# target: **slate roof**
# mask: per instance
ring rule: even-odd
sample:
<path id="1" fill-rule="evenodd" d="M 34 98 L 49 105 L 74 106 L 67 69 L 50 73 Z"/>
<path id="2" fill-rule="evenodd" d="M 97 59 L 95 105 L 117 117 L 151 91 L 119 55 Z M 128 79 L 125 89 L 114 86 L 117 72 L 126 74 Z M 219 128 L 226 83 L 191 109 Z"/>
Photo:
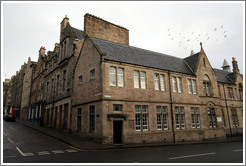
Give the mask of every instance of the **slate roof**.
<path id="1" fill-rule="evenodd" d="M 200 52 L 197 53 L 185 58 L 184 60 L 185 60 L 192 70 L 194 72 L 195 72 L 198 59 L 199 55 Z"/>
<path id="2" fill-rule="evenodd" d="M 214 70 L 216 77 L 217 75 L 217 81 L 220 82 L 231 84 L 234 84 L 235 79 L 234 77 L 234 73 L 232 72 L 228 72 L 226 71 L 213 68 L 213 72 Z"/>
<path id="3" fill-rule="evenodd" d="M 105 59 L 108 60 L 125 63 L 131 64 L 160 69 L 176 72 L 181 73 L 192 75 L 194 75 L 200 52 L 190 56 L 183 59 L 180 58 L 151 51 L 140 48 L 125 45 L 114 42 L 108 41 L 101 39 L 95 38 L 91 38 L 94 43 L 95 44 L 96 44 L 102 53 L 106 54 L 106 55 Z M 229 84 L 234 84 L 235 80 L 234 73 L 218 69 L 213 68 L 214 73 L 217 77 L 217 81 Z"/>
<path id="4" fill-rule="evenodd" d="M 102 52 L 106 54 L 106 55 L 105 59 L 113 61 L 121 62 L 131 64 L 137 65 L 154 68 L 158 69 L 162 69 L 170 71 L 192 75 L 194 75 L 194 74 L 189 68 L 184 59 L 179 58 L 172 56 L 167 55 L 160 53 L 155 52 L 139 48 L 125 45 L 100 39 L 96 38 L 91 38 L 94 43 L 98 46 L 101 51 Z"/>
<path id="5" fill-rule="evenodd" d="M 85 36 L 84 35 L 84 31 L 71 27 L 76 36 L 79 40 L 83 39 Z"/>

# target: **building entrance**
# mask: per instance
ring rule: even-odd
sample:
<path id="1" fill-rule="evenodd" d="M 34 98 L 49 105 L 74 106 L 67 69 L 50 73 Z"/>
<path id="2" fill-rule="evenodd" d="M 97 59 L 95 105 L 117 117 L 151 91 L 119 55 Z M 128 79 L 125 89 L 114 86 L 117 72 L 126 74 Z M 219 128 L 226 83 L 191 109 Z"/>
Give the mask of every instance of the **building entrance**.
<path id="1" fill-rule="evenodd" d="M 115 120 L 117 121 L 113 121 L 113 140 L 114 144 L 118 144 L 122 143 L 122 126 L 123 122 L 119 120 Z"/>

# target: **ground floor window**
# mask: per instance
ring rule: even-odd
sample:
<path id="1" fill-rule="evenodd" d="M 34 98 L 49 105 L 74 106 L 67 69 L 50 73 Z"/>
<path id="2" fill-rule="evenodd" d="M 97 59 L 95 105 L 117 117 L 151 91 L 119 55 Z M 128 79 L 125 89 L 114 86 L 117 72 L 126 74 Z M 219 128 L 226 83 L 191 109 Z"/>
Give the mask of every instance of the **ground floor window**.
<path id="1" fill-rule="evenodd" d="M 175 107 L 175 119 L 176 129 L 185 129 L 185 116 L 184 107 Z"/>
<path id="2" fill-rule="evenodd" d="M 148 106 L 144 105 L 136 105 L 135 108 L 135 127 L 136 131 L 147 131 L 148 129 Z"/>
<path id="3" fill-rule="evenodd" d="M 80 132 L 81 131 L 81 127 L 82 121 L 81 123 L 82 119 L 82 109 L 80 108 L 78 108 L 77 113 L 77 131 Z"/>
<path id="4" fill-rule="evenodd" d="M 168 115 L 167 106 L 156 106 L 157 116 L 157 129 L 160 130 L 167 130 L 168 128 Z"/>
<path id="5" fill-rule="evenodd" d="M 95 132 L 95 106 L 93 105 L 94 106 L 90 106 L 89 122 L 89 132 L 91 133 Z"/>
<path id="6" fill-rule="evenodd" d="M 66 129 L 68 128 L 68 104 L 65 104 L 64 107 L 64 117 L 63 124 L 63 128 Z"/>
<path id="7" fill-rule="evenodd" d="M 197 107 L 191 107 L 191 112 L 192 124 L 192 128 L 200 128 L 200 115 L 199 108 Z"/>
<path id="8" fill-rule="evenodd" d="M 233 124 L 234 126 L 238 126 L 238 121 L 236 109 L 231 109 L 232 116 Z"/>
<path id="9" fill-rule="evenodd" d="M 209 120 L 210 128 L 215 128 L 217 126 L 216 121 L 215 109 L 213 108 L 209 108 L 207 109 L 208 113 Z"/>

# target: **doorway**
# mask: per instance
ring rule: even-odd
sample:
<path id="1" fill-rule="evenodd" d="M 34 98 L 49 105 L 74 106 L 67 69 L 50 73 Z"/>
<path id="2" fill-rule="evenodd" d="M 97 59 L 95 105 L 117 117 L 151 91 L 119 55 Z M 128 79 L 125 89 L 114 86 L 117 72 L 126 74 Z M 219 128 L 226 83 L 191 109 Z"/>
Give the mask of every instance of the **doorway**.
<path id="1" fill-rule="evenodd" d="M 122 142 L 122 123 L 124 123 L 120 120 L 115 120 L 117 121 L 113 121 L 113 140 L 114 144 L 121 144 Z"/>

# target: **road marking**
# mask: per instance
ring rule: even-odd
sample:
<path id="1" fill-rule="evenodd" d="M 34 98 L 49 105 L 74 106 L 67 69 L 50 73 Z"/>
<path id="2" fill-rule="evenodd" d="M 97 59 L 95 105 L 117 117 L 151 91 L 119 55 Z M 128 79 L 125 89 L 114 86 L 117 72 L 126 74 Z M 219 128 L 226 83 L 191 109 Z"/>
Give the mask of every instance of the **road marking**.
<path id="1" fill-rule="evenodd" d="M 9 126 L 14 132 L 15 130 L 12 126 Z"/>
<path id="2" fill-rule="evenodd" d="M 8 139 L 13 145 L 14 143 L 9 137 Z"/>
<path id="3" fill-rule="evenodd" d="M 3 131 L 3 135 L 7 137 L 7 136 Z"/>
<path id="4" fill-rule="evenodd" d="M 41 152 L 37 152 L 39 156 L 40 155 L 46 155 L 51 154 L 47 151 L 43 151 Z"/>
<path id="5" fill-rule="evenodd" d="M 89 150 L 84 150 L 77 148 L 76 148 L 72 146 L 67 146 L 69 147 L 76 150 L 81 151 L 87 151 Z"/>
<path id="6" fill-rule="evenodd" d="M 67 149 L 66 151 L 70 153 L 77 152 L 79 152 L 77 150 L 73 149 Z"/>
<path id="7" fill-rule="evenodd" d="M 53 153 L 57 154 L 64 153 L 64 151 L 60 150 L 55 150 L 51 152 L 53 152 Z"/>
<path id="8" fill-rule="evenodd" d="M 27 156 L 33 156 L 35 154 L 31 153 L 23 153 L 17 146 L 16 148 L 19 152 L 21 155 L 26 157 Z"/>
<path id="9" fill-rule="evenodd" d="M 17 156 L 15 156 L 4 156 L 4 158 L 13 158 Z"/>
<path id="10" fill-rule="evenodd" d="M 243 151 L 243 149 L 239 149 L 237 150 L 233 150 L 233 152 L 238 152 Z"/>
<path id="11" fill-rule="evenodd" d="M 184 156 L 174 157 L 169 158 L 169 160 L 179 159 L 183 158 L 196 157 L 200 156 L 213 155 L 217 153 L 213 152 L 211 153 L 209 153 L 197 154 Z"/>

